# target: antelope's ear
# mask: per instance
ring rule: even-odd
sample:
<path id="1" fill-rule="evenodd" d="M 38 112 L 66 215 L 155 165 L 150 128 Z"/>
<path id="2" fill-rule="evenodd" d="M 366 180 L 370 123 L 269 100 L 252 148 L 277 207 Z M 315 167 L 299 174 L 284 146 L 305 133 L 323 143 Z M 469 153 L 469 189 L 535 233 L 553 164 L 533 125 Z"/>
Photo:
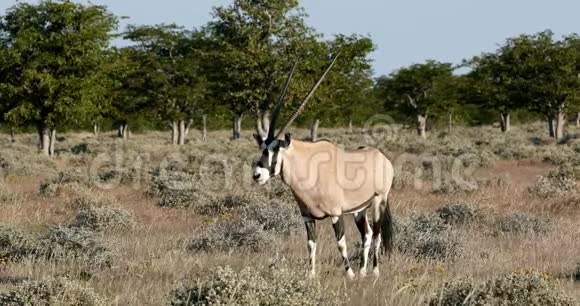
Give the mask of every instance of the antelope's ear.
<path id="1" fill-rule="evenodd" d="M 257 143 L 258 147 L 261 147 L 264 142 L 264 141 L 261 136 L 257 134 L 253 134 L 253 136 L 255 139 Z"/>
<path id="2" fill-rule="evenodd" d="M 286 133 L 285 136 L 284 143 L 285 147 L 289 147 L 291 143 L 291 133 Z"/>

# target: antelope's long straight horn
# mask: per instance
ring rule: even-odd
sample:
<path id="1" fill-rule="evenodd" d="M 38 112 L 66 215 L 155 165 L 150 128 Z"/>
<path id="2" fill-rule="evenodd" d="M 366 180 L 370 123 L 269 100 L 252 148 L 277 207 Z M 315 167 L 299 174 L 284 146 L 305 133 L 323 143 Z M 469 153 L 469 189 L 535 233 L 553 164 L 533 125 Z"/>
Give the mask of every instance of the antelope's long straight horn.
<path id="1" fill-rule="evenodd" d="M 285 83 L 282 91 L 273 111 L 271 116 L 270 125 L 268 131 L 268 139 L 273 139 L 275 131 L 276 122 L 279 116 L 282 107 L 284 103 L 284 100 L 288 90 L 293 75 L 299 61 L 296 61 L 293 66 L 289 73 Z"/>
<path id="2" fill-rule="evenodd" d="M 303 110 L 307 103 L 314 94 L 317 89 L 321 84 L 327 75 L 334 65 L 336 61 L 340 55 L 340 51 L 334 58 L 323 74 L 318 81 L 312 88 L 308 94 L 304 99 L 299 107 L 296 109 L 280 131 L 277 133 L 276 138 L 280 137 L 292 123 Z"/>

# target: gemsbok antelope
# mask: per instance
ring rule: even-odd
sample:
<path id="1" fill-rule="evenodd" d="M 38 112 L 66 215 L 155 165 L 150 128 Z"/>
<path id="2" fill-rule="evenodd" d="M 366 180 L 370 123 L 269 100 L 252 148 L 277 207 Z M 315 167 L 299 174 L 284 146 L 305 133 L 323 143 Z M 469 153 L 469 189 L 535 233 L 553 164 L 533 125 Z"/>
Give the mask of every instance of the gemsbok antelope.
<path id="1" fill-rule="evenodd" d="M 360 275 L 365 276 L 367 272 L 367 265 L 372 242 L 374 241 L 373 273 L 378 276 L 379 272 L 378 268 L 381 240 L 386 253 L 392 252 L 393 223 L 387 198 L 392 185 L 394 173 L 393 166 L 386 156 L 377 149 L 365 146 L 354 150 L 345 150 L 328 141 L 309 142 L 292 139 L 290 133 L 285 134 L 283 139 L 280 138 L 300 113 L 335 63 L 338 56 L 336 56 L 321 77 L 281 129 L 275 134 L 275 126 L 287 92 L 296 64 L 290 72 L 271 115 L 270 126 L 267 135 L 254 135 L 261 151 L 261 156 L 253 165 L 253 178 L 259 185 L 263 185 L 272 177 L 280 175 L 284 183 L 291 189 L 299 207 L 306 226 L 307 234 L 311 276 L 315 276 L 316 238 L 316 221 L 331 217 L 339 249 L 346 271 L 346 275 L 350 278 L 355 277 L 348 258 L 343 215 L 352 214 L 362 238 L 363 248 Z M 373 226 L 368 225 L 367 210 L 370 206 L 373 213 Z"/>

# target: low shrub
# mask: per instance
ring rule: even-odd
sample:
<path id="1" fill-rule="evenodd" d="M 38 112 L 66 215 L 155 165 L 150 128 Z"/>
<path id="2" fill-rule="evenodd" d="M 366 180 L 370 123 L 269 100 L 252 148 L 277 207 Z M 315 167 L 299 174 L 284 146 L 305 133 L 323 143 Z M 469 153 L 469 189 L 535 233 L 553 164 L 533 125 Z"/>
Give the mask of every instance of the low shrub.
<path id="1" fill-rule="evenodd" d="M 152 173 L 148 194 L 159 199 L 158 205 L 162 207 L 177 208 L 186 208 L 194 206 L 204 206 L 213 201 L 214 197 L 207 193 L 199 181 L 195 179 L 194 175 L 180 170 L 168 170 L 162 171 L 159 168 Z"/>
<path id="2" fill-rule="evenodd" d="M 468 224 L 478 220 L 478 219 L 482 218 L 481 211 L 476 207 L 474 205 L 462 203 L 450 203 L 438 209 L 436 212 L 443 221 L 447 224 Z"/>
<path id="3" fill-rule="evenodd" d="M 19 201 L 21 197 L 18 193 L 14 192 L 11 191 L 4 187 L 5 186 L 0 186 L 0 204 L 17 204 Z"/>
<path id="4" fill-rule="evenodd" d="M 80 228 L 73 228 L 61 225 L 48 227 L 40 226 L 4 226 L 0 227 L 0 258 L 4 260 L 19 260 L 25 258 L 52 259 L 58 261 L 70 259 L 74 259 L 85 267 L 91 270 L 96 270 L 111 266 L 112 260 L 112 254 L 100 237 L 95 232 Z"/>
<path id="5" fill-rule="evenodd" d="M 4 293 L 0 293 L 0 304 L 8 306 L 41 305 L 67 305 L 90 306 L 109 305 L 104 299 L 94 292 L 92 288 L 85 287 L 77 282 L 71 281 L 64 278 L 48 278 L 37 281 L 27 281 L 19 285 L 11 291 Z"/>
<path id="6" fill-rule="evenodd" d="M 473 280 L 469 278 L 460 279 L 446 283 L 443 287 L 439 288 L 429 302 L 430 306 L 474 305 L 513 305 L 517 306 L 538 305 L 577 305 L 576 301 L 570 297 L 558 287 L 558 282 L 546 274 L 535 272 L 515 272 L 509 275 L 494 278 L 482 284 L 474 284 Z"/>
<path id="7" fill-rule="evenodd" d="M 303 220 L 296 204 L 276 201 L 271 201 L 264 205 L 253 205 L 242 208 L 241 215 L 241 219 L 243 223 L 250 222 L 256 222 L 261 225 L 264 231 L 271 232 L 283 237 L 287 236 L 292 232 L 304 226 Z"/>
<path id="8" fill-rule="evenodd" d="M 198 282 L 192 287 L 183 287 L 170 292 L 171 305 L 176 306 L 203 305 L 335 305 L 347 303 L 349 301 L 333 291 L 328 291 L 319 284 L 305 278 L 288 270 L 273 270 L 259 271 L 250 267 L 238 272 L 233 270 L 229 267 L 218 267 L 213 277 L 202 282 Z"/>
<path id="9" fill-rule="evenodd" d="M 450 226 L 436 214 L 424 215 L 415 215 L 399 220 L 395 219 L 395 225 L 396 245 L 399 251 L 405 254 L 421 258 L 440 260 L 452 259 L 461 255 L 462 247 L 457 236 L 452 231 Z"/>
<path id="10" fill-rule="evenodd" d="M 515 213 L 498 217 L 493 221 L 491 226 L 494 234 L 533 234 L 540 235 L 549 232 L 552 226 L 552 220 L 547 217 L 525 213 Z"/>
<path id="11" fill-rule="evenodd" d="M 85 268 L 89 270 L 100 270 L 111 266 L 113 257 L 112 253 L 102 240 L 102 237 L 91 231 L 84 229 L 65 226 L 54 226 L 49 228 L 48 233 L 39 240 L 37 253 L 42 254 L 45 258 L 59 261 L 69 259 L 73 259 L 79 262 Z"/>
<path id="12" fill-rule="evenodd" d="M 568 195 L 576 192 L 576 176 L 572 167 L 561 166 L 556 169 L 551 171 L 545 176 L 540 176 L 533 186 L 528 189 L 531 196 L 543 198 L 557 197 L 559 196 Z"/>
<path id="13" fill-rule="evenodd" d="M 237 221 L 220 221 L 209 224 L 200 230 L 194 237 L 189 247 L 191 251 L 229 251 L 235 248 L 241 248 L 256 252 L 261 251 L 266 247 L 276 241 L 276 234 L 264 230 L 262 225 L 255 221 L 250 220 L 242 221 Z"/>
<path id="14" fill-rule="evenodd" d="M 0 227 L 0 260 L 7 261 L 16 261 L 21 259 L 38 253 L 38 244 L 43 231 L 39 229 L 34 231 L 32 228 L 25 228 L 18 226 L 10 226 L 4 225 Z"/>
<path id="15" fill-rule="evenodd" d="M 198 213 L 210 216 L 214 216 L 221 215 L 235 211 L 254 204 L 249 197 L 235 194 L 228 194 L 224 196 L 219 196 L 212 200 L 204 204 L 202 204 L 196 207 L 196 210 Z"/>
<path id="16" fill-rule="evenodd" d="M 69 226 L 77 228 L 82 228 L 97 232 L 131 230 L 135 228 L 137 224 L 134 216 L 129 212 L 123 209 L 119 208 L 104 206 L 99 207 L 88 207 L 79 210 Z"/>
<path id="17" fill-rule="evenodd" d="M 88 186 L 88 177 L 80 171 L 74 170 L 66 170 L 68 171 L 59 172 L 57 176 L 47 180 L 42 181 L 39 188 L 40 194 L 44 196 L 54 196 L 60 193 L 64 188 L 72 186 L 71 190 L 77 190 L 76 186 L 80 185 L 83 186 Z"/>
<path id="18" fill-rule="evenodd" d="M 86 189 L 82 189 L 77 192 L 75 197 L 69 202 L 69 206 L 73 209 L 79 210 L 84 209 L 96 208 L 107 207 L 114 205 L 114 201 L 110 198 L 104 197 L 90 190 Z"/>
<path id="19" fill-rule="evenodd" d="M 272 200 L 264 204 L 260 203 L 253 203 L 249 197 L 228 196 L 219 209 L 222 213 L 215 213 L 219 210 L 215 207 L 211 210 L 217 215 L 221 215 L 225 212 L 238 212 L 239 218 L 229 216 L 233 219 L 217 221 L 208 225 L 197 234 L 192 241 L 190 249 L 196 251 L 231 250 L 233 248 L 244 248 L 253 251 L 261 251 L 265 245 L 271 244 L 279 238 L 283 238 L 304 225 L 296 204 Z"/>

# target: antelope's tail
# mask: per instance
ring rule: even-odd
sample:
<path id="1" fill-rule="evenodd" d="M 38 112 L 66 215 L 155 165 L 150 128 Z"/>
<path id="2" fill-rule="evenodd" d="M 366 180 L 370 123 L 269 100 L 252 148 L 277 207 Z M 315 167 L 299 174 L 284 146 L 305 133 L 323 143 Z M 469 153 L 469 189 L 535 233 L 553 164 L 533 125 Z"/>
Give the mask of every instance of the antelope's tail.
<path id="1" fill-rule="evenodd" d="M 381 237 L 383 248 L 386 254 L 390 255 L 393 251 L 394 229 L 393 220 L 388 199 L 387 199 L 384 207 L 381 212 L 381 216 L 380 220 L 381 226 Z"/>

